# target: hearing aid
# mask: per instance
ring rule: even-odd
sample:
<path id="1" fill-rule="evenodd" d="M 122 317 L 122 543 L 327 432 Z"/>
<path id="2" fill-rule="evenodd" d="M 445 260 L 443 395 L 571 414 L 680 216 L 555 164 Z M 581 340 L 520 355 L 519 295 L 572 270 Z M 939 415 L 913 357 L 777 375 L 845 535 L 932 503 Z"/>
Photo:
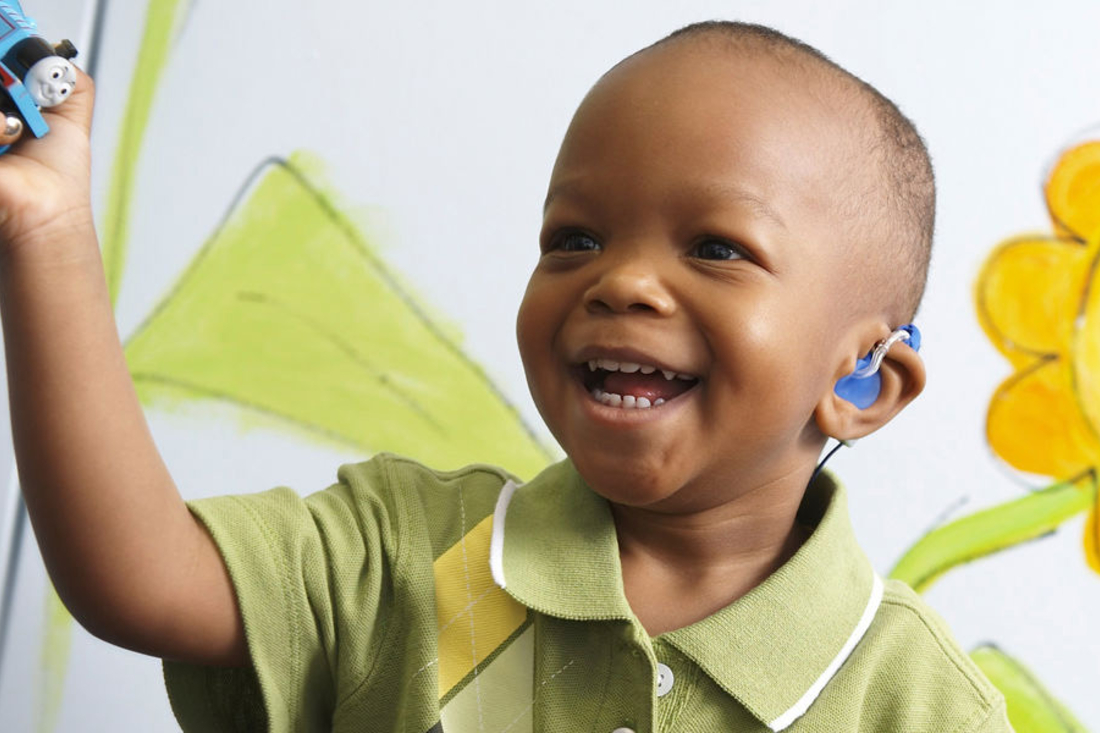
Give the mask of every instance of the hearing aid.
<path id="1" fill-rule="evenodd" d="M 895 330 L 886 338 L 881 341 L 866 355 L 858 360 L 855 371 L 839 380 L 833 389 L 837 395 L 861 409 L 869 408 L 877 399 L 881 389 L 881 377 L 879 372 L 882 362 L 893 345 L 900 341 L 904 341 L 915 351 L 919 351 L 921 343 L 921 335 L 919 330 L 914 324 L 908 324 Z"/>

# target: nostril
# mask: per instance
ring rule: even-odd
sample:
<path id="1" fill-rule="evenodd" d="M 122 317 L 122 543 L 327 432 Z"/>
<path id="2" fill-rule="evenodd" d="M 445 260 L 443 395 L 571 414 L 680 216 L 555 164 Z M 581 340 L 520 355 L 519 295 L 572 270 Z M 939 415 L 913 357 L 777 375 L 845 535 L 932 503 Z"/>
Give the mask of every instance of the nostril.
<path id="1" fill-rule="evenodd" d="M 613 311 L 610 305 L 599 299 L 589 299 L 586 304 L 587 310 L 593 313 L 609 313 Z"/>
<path id="2" fill-rule="evenodd" d="M 645 302 L 633 302 L 622 305 L 614 305 L 601 299 L 590 299 L 587 304 L 589 312 L 602 314 L 619 313 L 646 314 L 653 314 L 661 312 L 663 310 L 653 304 Z"/>

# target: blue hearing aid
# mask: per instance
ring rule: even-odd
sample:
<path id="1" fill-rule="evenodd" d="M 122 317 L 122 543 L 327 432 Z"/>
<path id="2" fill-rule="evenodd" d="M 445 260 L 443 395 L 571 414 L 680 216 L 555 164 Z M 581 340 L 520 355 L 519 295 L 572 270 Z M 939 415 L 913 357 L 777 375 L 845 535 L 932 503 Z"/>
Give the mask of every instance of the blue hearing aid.
<path id="1" fill-rule="evenodd" d="M 921 343 L 921 335 L 919 330 L 914 324 L 907 324 L 894 331 L 885 339 L 877 344 L 872 351 L 858 360 L 855 371 L 839 380 L 834 388 L 836 394 L 862 410 L 870 406 L 878 399 L 881 387 L 881 377 L 878 372 L 882 362 L 891 347 L 899 341 L 904 340 L 915 351 L 919 351 Z"/>

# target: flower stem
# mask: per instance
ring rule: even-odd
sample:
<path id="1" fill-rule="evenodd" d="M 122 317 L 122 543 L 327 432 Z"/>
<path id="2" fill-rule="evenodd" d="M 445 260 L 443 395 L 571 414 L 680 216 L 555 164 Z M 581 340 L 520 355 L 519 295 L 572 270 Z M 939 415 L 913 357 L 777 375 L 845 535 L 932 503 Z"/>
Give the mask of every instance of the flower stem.
<path id="1" fill-rule="evenodd" d="M 1096 476 L 1091 471 L 997 506 L 974 513 L 932 531 L 916 542 L 904 555 L 889 575 L 905 582 L 919 592 L 923 592 L 945 572 L 959 565 L 1050 533 L 1066 520 L 1089 508 L 1096 501 L 1097 489 Z"/>
<path id="2" fill-rule="evenodd" d="M 112 303 L 116 303 L 126 258 L 132 207 L 136 185 L 136 170 L 157 89 L 174 43 L 174 37 L 190 4 L 181 0 L 150 0 L 147 7 L 144 32 L 131 80 L 128 98 L 119 133 L 114 162 L 107 194 L 106 210 L 101 219 L 101 236 L 102 254 Z"/>

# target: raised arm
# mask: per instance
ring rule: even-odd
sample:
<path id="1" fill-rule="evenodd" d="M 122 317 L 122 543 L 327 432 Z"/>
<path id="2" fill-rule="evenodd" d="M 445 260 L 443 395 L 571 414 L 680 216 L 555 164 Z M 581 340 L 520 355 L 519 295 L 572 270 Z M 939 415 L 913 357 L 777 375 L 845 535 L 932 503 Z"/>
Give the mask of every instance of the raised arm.
<path id="1" fill-rule="evenodd" d="M 152 655 L 206 664 L 238 665 L 247 663 L 243 629 L 232 586 L 213 540 L 188 511 L 153 442 L 125 362 L 109 298 L 93 224 L 89 187 L 89 131 L 94 97 L 91 79 L 81 72 L 72 98 L 46 115 L 52 130 L 44 139 L 25 141 L 0 158 L 0 297 L 15 451 L 26 504 L 50 577 L 71 614 L 90 632 L 112 643 Z"/>

